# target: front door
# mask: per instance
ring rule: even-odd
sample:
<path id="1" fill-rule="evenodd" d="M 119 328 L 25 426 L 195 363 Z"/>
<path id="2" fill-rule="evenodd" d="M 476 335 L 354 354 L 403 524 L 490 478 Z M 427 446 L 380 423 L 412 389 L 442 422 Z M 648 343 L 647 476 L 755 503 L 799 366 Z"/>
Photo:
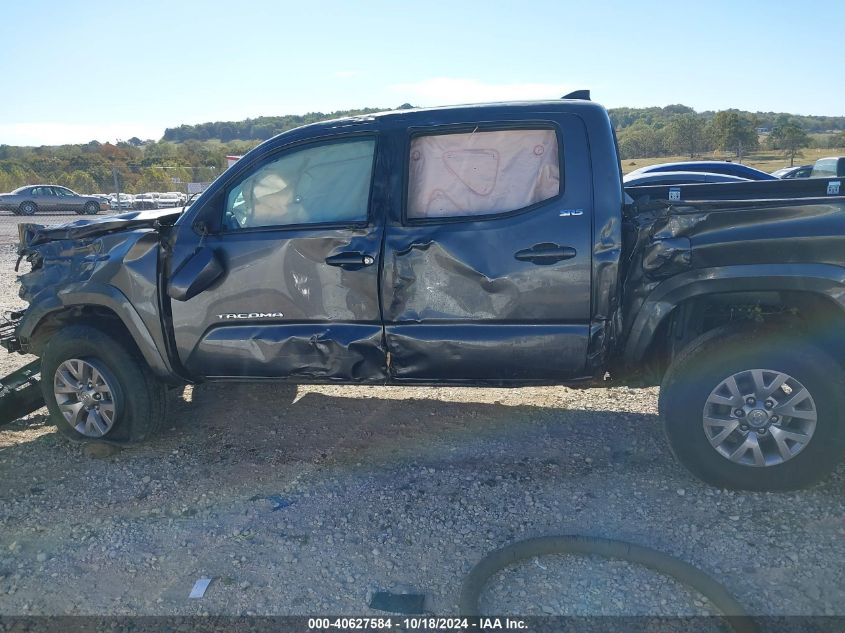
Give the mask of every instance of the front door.
<path id="1" fill-rule="evenodd" d="M 79 195 L 70 190 L 63 187 L 52 187 L 53 190 L 57 198 L 57 207 L 64 210 L 70 210 L 78 212 L 83 210 L 86 200 Z"/>
<path id="2" fill-rule="evenodd" d="M 392 378 L 398 381 L 510 382 L 550 382 L 583 375 L 589 338 L 592 234 L 591 213 L 592 196 L 588 146 L 583 122 L 573 115 L 555 115 L 548 120 L 516 121 L 423 128 L 406 134 L 406 182 L 401 212 L 394 214 L 387 229 L 382 287 L 385 330 Z"/>
<path id="3" fill-rule="evenodd" d="M 371 192 L 378 144 L 375 136 L 358 134 L 287 148 L 250 162 L 255 166 L 239 172 L 207 209 L 200 209 L 199 214 L 221 214 L 222 226 L 204 238 L 204 245 L 214 250 L 224 270 L 222 278 L 209 289 L 186 301 L 170 301 L 178 355 L 190 375 L 215 378 L 267 377 L 311 381 L 328 380 L 361 381 L 384 380 L 386 369 L 378 296 L 378 275 L 383 222 L 372 213 Z M 198 245 L 199 235 L 179 235 L 176 240 Z M 179 225 L 182 232 L 196 231 L 196 227 Z"/>

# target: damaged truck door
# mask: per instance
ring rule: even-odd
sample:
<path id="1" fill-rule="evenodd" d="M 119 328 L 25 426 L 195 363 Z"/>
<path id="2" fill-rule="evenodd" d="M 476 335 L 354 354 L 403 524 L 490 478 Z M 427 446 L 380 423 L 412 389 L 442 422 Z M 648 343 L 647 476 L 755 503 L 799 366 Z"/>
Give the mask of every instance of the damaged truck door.
<path id="1" fill-rule="evenodd" d="M 387 231 L 382 289 L 386 336 L 393 379 L 412 381 L 554 382 L 582 374 L 585 366 L 590 317 L 591 201 L 589 154 L 584 126 L 579 117 L 551 112 L 543 118 L 522 119 L 517 115 L 503 115 L 494 125 L 475 122 L 401 129 L 407 176 L 404 196 L 397 192 L 395 204 Z"/>
<path id="2" fill-rule="evenodd" d="M 359 381 L 385 380 L 386 365 L 378 297 L 378 275 L 383 224 L 375 215 L 371 192 L 377 152 L 376 136 L 358 134 L 329 137 L 276 149 L 240 165 L 223 191 L 205 202 L 192 225 L 181 225 L 172 243 L 170 298 L 181 265 L 190 266 L 198 240 L 218 257 L 224 272 L 211 288 L 186 301 L 170 300 L 175 342 L 179 358 L 190 375 L 219 378 L 289 378 Z"/>

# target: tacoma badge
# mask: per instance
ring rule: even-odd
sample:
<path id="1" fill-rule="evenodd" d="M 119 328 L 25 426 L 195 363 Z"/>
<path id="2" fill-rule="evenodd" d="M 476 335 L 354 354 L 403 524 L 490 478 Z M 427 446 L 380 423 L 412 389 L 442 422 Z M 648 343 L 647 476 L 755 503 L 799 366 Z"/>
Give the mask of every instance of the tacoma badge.
<path id="1" fill-rule="evenodd" d="M 249 319 L 272 318 L 283 318 L 284 314 L 280 312 L 265 313 L 263 312 L 252 312 L 250 313 L 238 313 L 218 314 L 217 318 L 222 320 L 235 319 Z"/>

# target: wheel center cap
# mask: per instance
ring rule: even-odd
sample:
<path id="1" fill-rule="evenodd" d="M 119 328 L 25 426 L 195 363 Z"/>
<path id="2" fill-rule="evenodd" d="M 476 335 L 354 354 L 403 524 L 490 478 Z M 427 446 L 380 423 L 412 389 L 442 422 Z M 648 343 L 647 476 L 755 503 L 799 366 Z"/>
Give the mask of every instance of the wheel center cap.
<path id="1" fill-rule="evenodd" d="M 756 428 L 760 428 L 764 426 L 768 423 L 769 417 L 768 413 L 766 411 L 759 409 L 754 409 L 747 414 L 747 420 L 750 426 Z"/>

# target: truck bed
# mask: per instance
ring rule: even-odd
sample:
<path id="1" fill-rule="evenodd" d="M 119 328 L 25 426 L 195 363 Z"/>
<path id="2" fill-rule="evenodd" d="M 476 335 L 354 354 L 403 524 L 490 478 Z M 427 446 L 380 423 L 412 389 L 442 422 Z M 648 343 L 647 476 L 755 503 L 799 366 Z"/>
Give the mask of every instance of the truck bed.
<path id="1" fill-rule="evenodd" d="M 702 279 L 714 280 L 730 271 L 756 281 L 751 285 L 804 290 L 811 284 L 809 280 L 828 277 L 835 281 L 842 277 L 845 262 L 845 192 L 838 178 L 659 186 L 630 187 L 625 190 L 634 200 L 625 210 L 623 251 L 628 254 L 623 265 L 623 306 L 627 359 L 632 360 L 640 357 L 647 342 L 635 317 L 651 313 L 643 306 L 650 301 L 658 318 L 663 312 L 661 293 L 652 294 L 662 283 L 667 292 L 675 286 L 691 288 Z M 742 282 L 732 277 L 725 285 L 726 290 L 742 290 Z M 770 277 L 779 281 L 770 283 L 763 281 Z"/>
<path id="2" fill-rule="evenodd" d="M 798 179 L 719 183 L 701 183 L 678 185 L 659 185 L 626 187 L 624 191 L 636 201 L 641 201 L 647 204 L 647 200 L 686 201 L 733 200 L 744 204 L 755 200 L 766 201 L 802 198 L 820 198 L 845 196 L 845 184 L 841 178 L 813 178 L 809 179 Z"/>

